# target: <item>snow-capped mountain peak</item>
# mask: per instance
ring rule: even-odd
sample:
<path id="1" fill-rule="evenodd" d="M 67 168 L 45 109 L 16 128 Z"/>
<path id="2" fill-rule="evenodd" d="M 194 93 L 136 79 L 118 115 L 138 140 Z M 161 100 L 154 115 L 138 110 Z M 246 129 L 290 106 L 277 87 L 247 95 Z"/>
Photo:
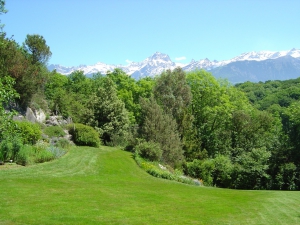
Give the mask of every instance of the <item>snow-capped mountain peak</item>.
<path id="1" fill-rule="evenodd" d="M 231 62 L 238 61 L 242 61 L 251 60 L 260 61 L 270 59 L 275 59 L 281 57 L 287 56 L 288 55 L 293 57 L 294 58 L 299 58 L 300 56 L 300 51 L 294 48 L 288 51 L 281 51 L 277 52 L 273 51 L 266 51 L 252 52 L 244 53 L 230 60 Z"/>
<path id="2" fill-rule="evenodd" d="M 294 48 L 287 51 L 281 51 L 277 52 L 271 51 L 263 51 L 255 52 L 255 51 L 244 53 L 240 55 L 229 60 L 217 61 L 215 60 L 211 61 L 207 58 L 196 61 L 193 59 L 190 63 L 186 64 L 180 63 L 174 63 L 167 54 L 156 52 L 151 56 L 140 62 L 130 62 L 126 65 L 112 65 L 99 62 L 93 65 L 82 65 L 74 67 L 66 67 L 58 65 L 50 65 L 49 70 L 56 69 L 57 72 L 67 75 L 71 73 L 76 70 L 81 70 L 88 75 L 99 72 L 105 75 L 108 70 L 112 71 L 116 68 L 120 68 L 129 75 L 133 77 L 138 78 L 146 76 L 154 76 L 159 74 L 165 70 L 169 69 L 173 69 L 178 66 L 182 67 L 186 71 L 191 71 L 197 69 L 201 69 L 210 70 L 219 67 L 227 65 L 227 64 L 239 61 L 261 61 L 269 59 L 275 59 L 286 56 L 290 56 L 294 58 L 300 58 L 300 50 Z"/>
<path id="3" fill-rule="evenodd" d="M 168 63 L 172 64 L 173 63 L 170 58 L 167 54 L 159 53 L 161 52 L 156 52 L 156 53 L 144 60 L 143 62 L 150 62 L 158 64 L 159 63 Z"/>

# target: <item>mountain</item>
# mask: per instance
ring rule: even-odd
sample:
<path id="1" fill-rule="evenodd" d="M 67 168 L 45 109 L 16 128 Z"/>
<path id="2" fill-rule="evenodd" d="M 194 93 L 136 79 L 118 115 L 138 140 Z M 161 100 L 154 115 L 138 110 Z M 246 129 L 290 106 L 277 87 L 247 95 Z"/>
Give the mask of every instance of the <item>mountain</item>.
<path id="1" fill-rule="evenodd" d="M 244 53 L 240 55 L 229 60 L 217 61 L 211 61 L 207 59 L 196 61 L 192 60 L 189 64 L 184 67 L 183 66 L 183 70 L 188 71 L 192 71 L 196 69 L 204 69 L 212 72 L 216 68 L 221 67 L 237 62 L 256 61 L 261 62 L 259 61 L 264 61 L 270 59 L 276 59 L 287 56 L 292 56 L 290 57 L 300 59 L 300 50 L 294 48 L 294 49 L 287 51 L 274 52 L 270 51 L 266 51 L 252 52 Z M 227 78 L 228 76 L 229 75 L 219 76 L 222 77 Z"/>
<path id="2" fill-rule="evenodd" d="M 216 77 L 226 78 L 232 83 L 241 83 L 247 81 L 257 82 L 261 81 L 274 80 L 283 80 L 292 79 L 300 77 L 300 58 L 295 58 L 290 55 L 286 55 L 278 58 L 272 59 L 268 59 L 260 61 L 250 60 L 240 61 L 236 61 L 223 66 L 214 68 L 210 72 Z"/>
<path id="3" fill-rule="evenodd" d="M 183 67 L 183 70 L 188 71 L 192 71 L 196 69 L 200 69 L 211 70 L 213 68 L 218 67 L 218 61 L 210 61 L 210 60 L 206 58 L 207 59 L 205 59 L 198 61 L 193 60 L 187 65 Z"/>
<path id="4" fill-rule="evenodd" d="M 290 56 L 294 58 L 300 58 L 300 51 L 294 48 L 289 51 L 284 51 L 276 52 L 268 51 L 252 52 L 244 53 L 232 59 L 231 62 L 240 61 L 250 60 L 261 61 L 269 59 L 275 59 L 280 58 L 286 56 Z"/>
<path id="5" fill-rule="evenodd" d="M 80 70 L 84 72 L 84 74 L 89 75 L 100 72 L 102 74 L 107 74 L 105 73 L 109 70 L 111 71 L 118 67 L 119 66 L 105 64 L 100 62 L 93 65 L 88 66 L 86 65 L 82 65 L 71 67 L 65 67 L 60 65 L 54 64 L 49 65 L 48 68 L 51 71 L 55 69 L 57 72 L 66 75 L 68 75 L 77 70 Z"/>
<path id="6" fill-rule="evenodd" d="M 187 64 L 174 63 L 167 54 L 156 52 L 151 56 L 140 62 L 132 62 L 127 65 L 111 65 L 100 62 L 94 65 L 82 65 L 74 67 L 66 67 L 59 65 L 51 65 L 47 68 L 51 71 L 55 69 L 59 73 L 67 75 L 76 70 L 82 70 L 87 75 L 91 75 L 98 72 L 104 74 L 117 68 L 120 68 L 129 75 L 136 79 L 148 76 L 154 76 L 159 74 L 168 69 L 173 69 L 178 66 L 182 67 L 184 71 L 192 71 L 198 69 L 202 69 L 210 71 L 214 76 L 219 77 L 226 78 L 233 83 L 249 81 L 257 82 L 258 81 L 291 79 L 300 76 L 300 50 L 296 49 L 290 49 L 292 50 L 276 52 L 268 51 L 250 52 L 242 54 L 229 60 L 217 61 L 210 61 L 208 58 L 197 61 L 193 60 Z"/>
<path id="7" fill-rule="evenodd" d="M 137 70 L 132 73 L 127 73 L 129 74 L 134 78 L 138 79 L 139 78 L 147 76 L 154 76 L 158 74 L 161 74 L 164 70 L 177 68 L 176 67 L 176 63 L 172 62 L 168 55 L 162 53 L 156 52 L 155 54 L 147 58 L 143 61 L 140 63 L 136 63 L 139 65 Z M 125 72 L 126 72 L 126 68 L 122 68 Z M 127 66 L 130 68 L 131 66 L 132 65 Z"/>

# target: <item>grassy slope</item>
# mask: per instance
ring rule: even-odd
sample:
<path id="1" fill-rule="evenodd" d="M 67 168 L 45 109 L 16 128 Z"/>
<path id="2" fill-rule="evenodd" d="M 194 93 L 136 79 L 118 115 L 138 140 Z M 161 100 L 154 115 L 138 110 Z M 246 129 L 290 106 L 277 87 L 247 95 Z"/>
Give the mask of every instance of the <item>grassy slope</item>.
<path id="1" fill-rule="evenodd" d="M 55 161 L 28 167 L 22 167 L 0 170 L 0 224 L 300 224 L 300 192 L 265 191 L 243 191 L 191 186 L 152 177 L 139 169 L 132 158 L 130 153 L 107 147 L 96 148 L 78 147 L 73 149 L 64 157 Z"/>

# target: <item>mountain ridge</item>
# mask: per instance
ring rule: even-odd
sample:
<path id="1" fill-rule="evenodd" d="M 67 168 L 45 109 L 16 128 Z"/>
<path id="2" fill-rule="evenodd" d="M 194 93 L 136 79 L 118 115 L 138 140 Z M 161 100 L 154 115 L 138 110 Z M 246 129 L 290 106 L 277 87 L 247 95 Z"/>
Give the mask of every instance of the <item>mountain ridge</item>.
<path id="1" fill-rule="evenodd" d="M 236 61 L 231 63 L 224 66 L 215 68 L 210 71 L 215 77 L 219 78 L 226 78 L 233 83 L 241 83 L 249 80 L 250 81 L 255 82 L 271 80 L 282 80 L 295 79 L 300 77 L 300 58 L 295 58 L 289 55 L 288 55 L 273 59 L 268 59 L 261 61 L 247 60 L 249 61 Z"/>
<path id="2" fill-rule="evenodd" d="M 136 79 L 142 78 L 148 76 L 154 76 L 159 74 L 168 69 L 173 69 L 179 66 L 185 71 L 192 71 L 198 69 L 203 69 L 211 72 L 217 77 L 227 78 L 229 81 L 233 82 L 256 81 L 264 81 L 268 78 L 263 78 L 259 73 L 259 71 L 255 72 L 255 68 L 262 68 L 267 69 L 261 64 L 276 65 L 280 68 L 283 67 L 278 65 L 284 62 L 279 58 L 285 58 L 291 62 L 290 66 L 294 68 L 293 77 L 299 73 L 300 77 L 300 66 L 298 70 L 298 60 L 300 63 L 300 50 L 294 48 L 290 50 L 274 52 L 275 51 L 263 51 L 253 52 L 255 51 L 240 54 L 240 55 L 228 60 L 216 61 L 217 60 L 211 61 L 206 58 L 198 61 L 194 60 L 187 64 L 177 63 L 173 62 L 167 54 L 157 52 L 140 62 L 131 62 L 127 65 L 116 65 L 99 62 L 93 65 L 82 65 L 70 67 L 66 67 L 52 64 L 47 67 L 51 71 L 55 69 L 61 74 L 68 75 L 77 70 L 82 70 L 85 75 L 91 75 L 97 73 L 105 74 L 109 71 L 119 68 Z M 252 69 L 251 75 L 245 71 L 240 71 L 250 67 L 244 66 L 250 62 Z M 274 60 L 277 62 L 273 64 L 266 60 Z M 273 77 L 277 78 L 288 77 L 283 75 Z M 235 67 L 235 70 L 229 69 L 231 64 L 231 68 Z M 239 74 L 243 79 L 238 79 Z M 260 73 L 264 73 L 263 69 Z M 281 74 L 285 72 L 281 70 Z M 276 71 L 275 74 L 279 74 Z M 236 77 L 233 80 L 232 77 Z"/>

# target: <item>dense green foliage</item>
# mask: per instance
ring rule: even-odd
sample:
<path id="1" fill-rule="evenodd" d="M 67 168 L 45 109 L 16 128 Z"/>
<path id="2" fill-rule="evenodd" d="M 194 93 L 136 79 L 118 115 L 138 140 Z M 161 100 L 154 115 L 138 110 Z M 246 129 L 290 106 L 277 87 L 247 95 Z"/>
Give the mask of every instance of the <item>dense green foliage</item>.
<path id="1" fill-rule="evenodd" d="M 299 118 L 300 82 L 300 78 L 294 79 L 283 81 L 269 81 L 256 83 L 246 82 L 241 84 L 237 84 L 236 87 L 245 93 L 254 107 L 260 110 L 265 110 L 271 114 L 276 125 L 277 132 L 279 137 L 273 141 L 277 142 L 271 151 L 271 156 L 270 156 L 268 173 L 271 177 L 272 181 L 271 187 L 277 189 L 286 189 L 288 190 L 299 189 L 300 179 L 300 172 L 299 163 L 300 157 L 299 132 L 300 132 L 299 125 Z"/>
<path id="2" fill-rule="evenodd" d="M 274 80 L 276 81 L 269 81 L 256 83 L 248 82 L 237 84 L 236 87 L 246 93 L 247 96 L 253 105 L 257 108 L 261 110 L 268 110 L 272 112 L 274 110 L 280 111 L 279 108 L 284 108 L 290 106 L 291 103 L 296 102 L 300 99 L 300 78 L 296 78 L 298 79 L 294 79 L 282 81 Z"/>

